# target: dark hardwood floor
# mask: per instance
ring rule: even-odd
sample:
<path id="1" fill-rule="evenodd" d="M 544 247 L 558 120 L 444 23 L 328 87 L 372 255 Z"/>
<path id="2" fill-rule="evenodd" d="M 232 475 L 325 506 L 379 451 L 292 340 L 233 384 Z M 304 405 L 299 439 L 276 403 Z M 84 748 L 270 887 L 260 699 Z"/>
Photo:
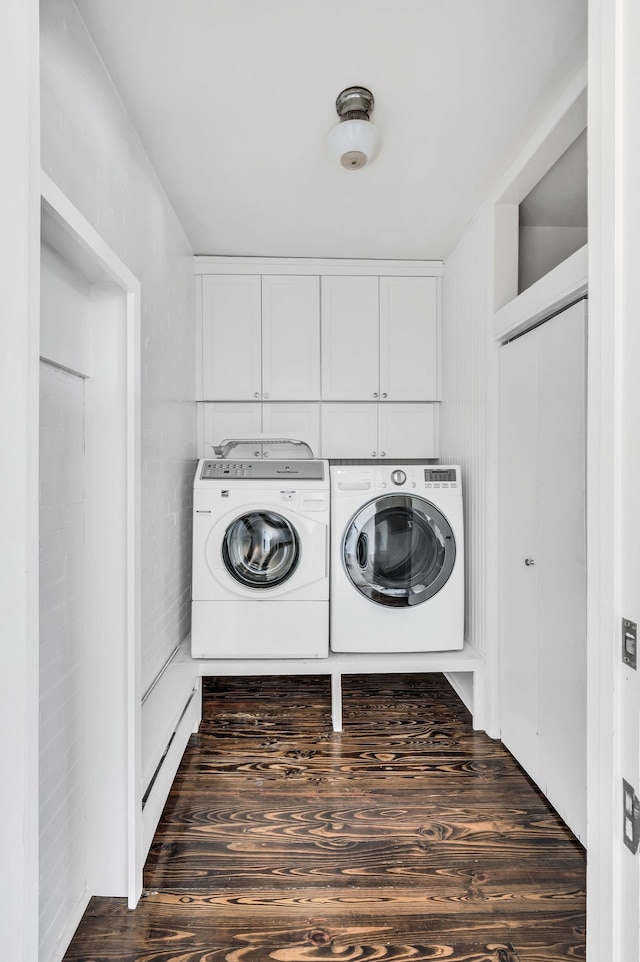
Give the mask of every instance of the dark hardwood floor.
<path id="1" fill-rule="evenodd" d="M 585 852 L 500 742 L 473 731 L 469 714 L 441 674 L 344 677 L 344 733 L 331 732 L 329 677 L 208 679 L 205 683 L 204 718 L 199 734 L 192 738 L 170 795 L 145 868 L 145 894 L 134 913 L 119 899 L 92 899 L 64 962 L 311 962 L 317 960 L 344 962 L 444 960 L 448 962 L 558 962 L 585 958 Z"/>

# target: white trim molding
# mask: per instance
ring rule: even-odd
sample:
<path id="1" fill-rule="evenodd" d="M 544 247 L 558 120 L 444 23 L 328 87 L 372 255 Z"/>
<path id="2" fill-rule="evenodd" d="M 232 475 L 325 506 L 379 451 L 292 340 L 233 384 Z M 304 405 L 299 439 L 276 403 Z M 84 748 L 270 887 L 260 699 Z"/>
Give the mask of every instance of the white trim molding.
<path id="1" fill-rule="evenodd" d="M 316 275 L 320 276 L 327 275 L 420 276 L 442 276 L 444 262 L 437 260 L 410 260 L 325 259 L 319 258 L 286 258 L 211 256 L 198 255 L 194 257 L 194 271 L 196 275 L 205 274 L 241 274 L 276 275 L 283 274 Z"/>
<path id="2" fill-rule="evenodd" d="M 141 640 L 140 461 L 140 341 L 141 291 L 140 282 L 48 175 L 41 170 L 42 238 L 92 282 L 109 284 L 123 292 L 125 299 L 125 392 L 126 428 L 126 651 L 122 652 L 123 662 L 126 666 L 120 695 L 126 706 L 127 749 L 123 783 L 126 794 L 127 824 L 123 847 L 127 852 L 127 894 L 130 907 L 134 907 L 141 895 L 143 858 L 142 849 L 141 746 L 141 691 L 140 650 Z"/>

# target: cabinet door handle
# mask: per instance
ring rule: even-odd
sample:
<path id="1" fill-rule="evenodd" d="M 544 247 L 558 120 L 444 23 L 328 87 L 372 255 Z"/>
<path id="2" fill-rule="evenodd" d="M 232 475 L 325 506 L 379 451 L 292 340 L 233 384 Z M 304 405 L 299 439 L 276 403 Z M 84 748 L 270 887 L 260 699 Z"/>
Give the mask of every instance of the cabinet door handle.
<path id="1" fill-rule="evenodd" d="M 264 393 L 264 398 L 267 399 L 270 397 L 269 391 Z"/>
<path id="2" fill-rule="evenodd" d="M 373 392 L 372 397 L 374 398 L 378 398 L 378 394 L 377 392 Z"/>
<path id="3" fill-rule="evenodd" d="M 260 397 L 260 392 L 254 392 L 254 398 L 259 399 Z"/>
<path id="4" fill-rule="evenodd" d="M 377 456 L 376 451 L 372 451 L 371 455 L 374 459 Z"/>
<path id="5" fill-rule="evenodd" d="M 381 396 L 384 399 L 386 399 L 388 396 L 386 392 L 383 392 Z"/>
<path id="6" fill-rule="evenodd" d="M 531 566 L 535 565 L 535 560 L 532 558 L 525 558 L 524 562 L 526 566 Z"/>

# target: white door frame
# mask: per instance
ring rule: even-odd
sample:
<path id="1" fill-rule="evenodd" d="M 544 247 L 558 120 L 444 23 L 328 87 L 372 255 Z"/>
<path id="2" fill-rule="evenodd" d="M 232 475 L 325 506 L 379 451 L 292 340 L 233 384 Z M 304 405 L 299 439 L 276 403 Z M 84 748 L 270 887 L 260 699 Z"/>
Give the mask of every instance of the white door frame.
<path id="1" fill-rule="evenodd" d="M 138 280 L 45 172 L 41 172 L 41 193 L 43 236 L 66 258 L 90 278 L 105 281 L 123 291 L 126 301 L 125 365 L 126 496 L 126 638 L 125 669 L 119 701 L 126 705 L 127 746 L 126 751 L 127 763 L 123 778 L 123 787 L 126 792 L 127 821 L 127 839 L 122 841 L 127 853 L 127 896 L 130 907 L 135 907 L 142 891 L 142 867 L 141 727 L 140 637 L 141 633 L 140 476 L 140 284 Z"/>
<path id="2" fill-rule="evenodd" d="M 637 578 L 638 511 L 622 501 L 630 465 L 638 456 L 638 418 L 628 404 L 629 380 L 633 391 L 638 363 L 637 338 L 632 335 L 637 325 L 637 262 L 640 255 L 638 228 L 640 212 L 636 180 L 640 133 L 640 68 L 633 49 L 640 33 L 637 0 L 589 0 L 589 304 L 588 497 L 587 520 L 588 542 L 588 803 L 587 960 L 623 962 L 638 958 L 639 902 L 638 860 L 624 846 L 622 838 L 622 776 L 633 784 L 638 775 L 637 681 L 626 677 L 621 660 L 623 616 L 640 622 L 640 585 Z M 623 712 L 635 714 L 635 739 L 622 731 Z M 634 544 L 631 556 L 624 556 L 628 538 Z"/>
<path id="3" fill-rule="evenodd" d="M 2 201 L 3 216 L 0 225 L 0 286 L 2 290 L 2 355 L 0 359 L 0 434 L 5 458 L 0 476 L 0 527 L 6 549 L 0 558 L 0 609 L 2 613 L 3 669 L 0 679 L 0 754 L 4 771 L 11 772 L 11 791 L 2 794 L 0 825 L 4 870 L 0 878 L 0 902 L 3 914 L 3 948 L 5 956 L 19 962 L 36 962 L 38 951 L 38 763 L 37 740 L 38 714 L 38 480 L 37 471 L 38 457 L 39 207 L 38 175 L 40 154 L 38 4 L 33 0 L 11 0 L 0 5 L 0 103 L 3 120 Z"/>

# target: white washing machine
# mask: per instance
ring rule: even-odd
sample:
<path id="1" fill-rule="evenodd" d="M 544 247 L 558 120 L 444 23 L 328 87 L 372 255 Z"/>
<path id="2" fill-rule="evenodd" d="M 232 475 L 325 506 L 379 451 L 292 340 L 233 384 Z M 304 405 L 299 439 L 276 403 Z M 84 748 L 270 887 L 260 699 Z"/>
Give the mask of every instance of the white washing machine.
<path id="1" fill-rule="evenodd" d="M 459 467 L 422 464 L 331 465 L 332 531 L 330 642 L 332 651 L 383 652 L 412 652 L 462 649 L 464 638 L 464 548 L 462 486 Z"/>
<path id="2" fill-rule="evenodd" d="M 191 650 L 195 658 L 274 658 L 303 657 L 320 658 L 328 656 L 329 541 L 330 499 L 328 462 L 320 460 L 200 460 L 194 482 Z"/>

